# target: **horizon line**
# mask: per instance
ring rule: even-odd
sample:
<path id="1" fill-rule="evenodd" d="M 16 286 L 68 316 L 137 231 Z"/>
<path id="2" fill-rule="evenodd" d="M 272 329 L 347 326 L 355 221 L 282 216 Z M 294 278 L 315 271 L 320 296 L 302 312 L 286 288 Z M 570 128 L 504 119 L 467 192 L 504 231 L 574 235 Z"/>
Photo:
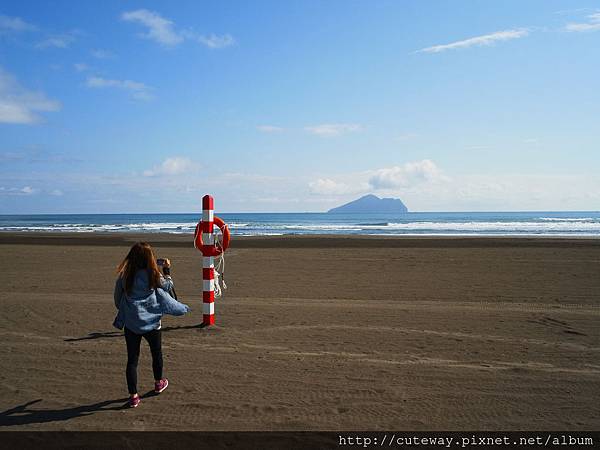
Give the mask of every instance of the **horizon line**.
<path id="1" fill-rule="evenodd" d="M 596 210 L 552 210 L 545 209 L 541 210 L 463 210 L 441 211 L 428 210 L 420 211 L 410 211 L 398 213 L 381 212 L 349 213 L 330 213 L 327 211 L 292 211 L 280 212 L 258 211 L 228 212 L 230 211 L 218 212 L 221 214 L 326 214 L 339 215 L 348 214 L 352 215 L 385 214 L 401 214 L 424 213 L 438 213 L 442 214 L 451 213 L 600 213 L 600 209 Z M 0 217 L 7 216 L 25 216 L 48 215 L 181 215 L 202 214 L 202 210 L 190 212 L 105 212 L 101 213 L 77 212 L 58 212 L 28 213 L 0 213 Z"/>

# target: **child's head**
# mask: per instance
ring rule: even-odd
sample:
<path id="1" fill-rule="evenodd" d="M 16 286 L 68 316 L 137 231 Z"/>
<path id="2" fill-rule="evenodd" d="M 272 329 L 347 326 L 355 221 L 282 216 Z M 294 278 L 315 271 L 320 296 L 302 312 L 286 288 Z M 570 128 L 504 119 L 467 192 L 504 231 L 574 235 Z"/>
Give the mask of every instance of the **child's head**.
<path id="1" fill-rule="evenodd" d="M 123 279 L 126 292 L 130 292 L 134 279 L 136 273 L 140 270 L 147 270 L 150 288 L 154 289 L 160 286 L 160 278 L 161 274 L 156 262 L 156 256 L 151 246 L 145 242 L 138 242 L 133 245 L 125 258 L 117 268 L 117 272 Z"/>

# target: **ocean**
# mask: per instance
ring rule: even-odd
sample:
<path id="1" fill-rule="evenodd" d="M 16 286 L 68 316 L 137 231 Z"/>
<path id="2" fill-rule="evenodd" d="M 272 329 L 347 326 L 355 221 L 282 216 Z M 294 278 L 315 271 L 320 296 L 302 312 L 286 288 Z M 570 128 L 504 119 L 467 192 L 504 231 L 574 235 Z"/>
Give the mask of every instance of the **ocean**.
<path id="1" fill-rule="evenodd" d="M 245 236 L 333 234 L 404 236 L 564 236 L 600 237 L 600 212 L 412 212 L 403 214 L 337 214 L 315 213 L 229 213 L 217 214 L 229 225 L 232 235 Z M 39 232 L 87 232 L 104 233 L 119 232 L 192 234 L 200 217 L 199 213 L 189 214 L 78 214 L 44 215 L 0 215 L 0 231 Z"/>

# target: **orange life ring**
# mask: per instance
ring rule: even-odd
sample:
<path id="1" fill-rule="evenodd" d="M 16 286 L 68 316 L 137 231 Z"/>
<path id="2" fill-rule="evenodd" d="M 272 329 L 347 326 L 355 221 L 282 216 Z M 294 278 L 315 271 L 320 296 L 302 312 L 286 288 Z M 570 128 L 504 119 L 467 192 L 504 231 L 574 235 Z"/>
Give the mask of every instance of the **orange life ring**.
<path id="1" fill-rule="evenodd" d="M 221 218 L 214 216 L 213 220 L 213 224 L 219 227 L 223 236 L 222 241 L 217 243 L 216 245 L 204 245 L 202 238 L 202 227 L 203 221 L 200 221 L 196 226 L 194 242 L 195 247 L 202 252 L 204 256 L 218 256 L 228 249 L 230 241 L 230 232 L 228 227 Z"/>

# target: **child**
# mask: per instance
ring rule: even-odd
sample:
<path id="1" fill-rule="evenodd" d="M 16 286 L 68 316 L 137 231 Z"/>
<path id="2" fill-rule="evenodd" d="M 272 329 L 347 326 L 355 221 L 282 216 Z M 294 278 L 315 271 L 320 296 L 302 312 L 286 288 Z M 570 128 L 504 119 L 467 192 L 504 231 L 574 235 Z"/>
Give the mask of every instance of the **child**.
<path id="1" fill-rule="evenodd" d="M 130 395 L 129 406 L 133 408 L 137 407 L 141 401 L 137 391 L 137 368 L 141 339 L 144 338 L 150 346 L 155 383 L 155 393 L 160 393 L 168 387 L 168 380 L 162 376 L 163 364 L 161 345 L 161 318 L 163 314 L 182 315 L 190 310 L 188 306 L 177 301 L 169 293 L 173 288 L 173 284 L 170 274 L 170 260 L 165 260 L 164 266 L 165 277 L 160 273 L 155 255 L 150 245 L 144 242 L 138 242 L 132 246 L 128 254 L 118 267 L 117 272 L 119 276 L 115 283 L 114 298 L 115 305 L 118 309 L 118 313 L 113 324 L 116 328 L 124 330 L 128 356 L 126 370 L 126 375 L 128 390 Z"/>

